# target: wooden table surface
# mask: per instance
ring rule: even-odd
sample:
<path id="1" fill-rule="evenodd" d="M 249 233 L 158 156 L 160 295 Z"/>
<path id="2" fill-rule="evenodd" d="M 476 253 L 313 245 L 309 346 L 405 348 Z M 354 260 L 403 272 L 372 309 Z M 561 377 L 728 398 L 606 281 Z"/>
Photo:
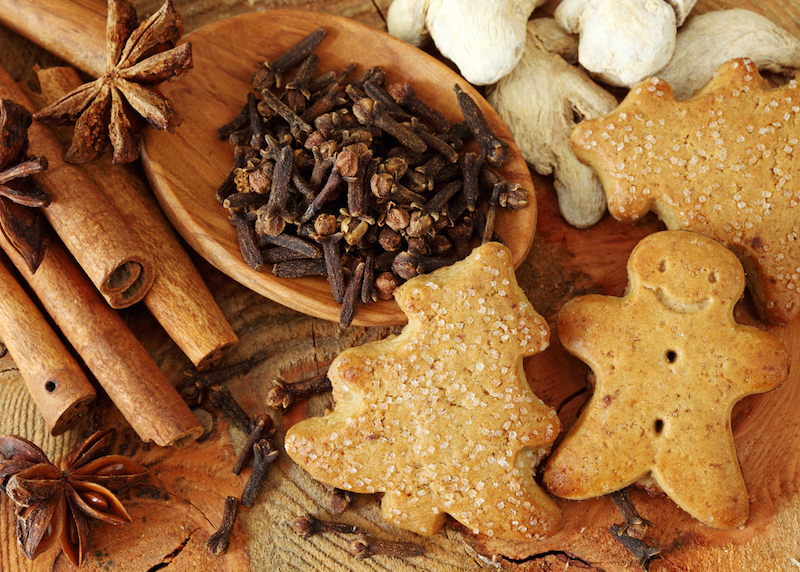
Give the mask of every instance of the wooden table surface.
<path id="1" fill-rule="evenodd" d="M 218 527 L 225 495 L 239 496 L 247 476 L 233 476 L 230 471 L 245 437 L 219 417 L 209 438 L 181 451 L 142 445 L 103 397 L 93 415 L 63 437 L 50 437 L 10 357 L 0 358 L 0 434 L 20 434 L 37 442 L 54 458 L 59 458 L 96 427 L 119 426 L 127 436 L 122 451 L 150 467 L 151 475 L 145 484 L 123 496 L 134 522 L 128 526 L 93 525 L 84 570 L 269 570 L 328 571 L 332 570 L 465 571 L 496 569 L 527 571 L 576 569 L 613 571 L 640 570 L 634 557 L 610 536 L 608 525 L 623 521 L 608 497 L 583 503 L 561 503 L 570 524 L 550 541 L 520 545 L 494 543 L 472 537 L 452 520 L 433 538 L 422 538 L 390 526 L 381 519 L 377 495 L 356 495 L 349 509 L 338 518 L 324 512 L 330 493 L 283 454 L 268 474 L 268 482 L 251 509 L 243 509 L 228 554 L 213 558 L 205 548 L 205 540 Z M 796 372 L 772 400 L 747 399 L 734 412 L 734 426 L 753 507 L 750 523 L 742 530 L 721 533 L 695 523 L 667 500 L 633 494 L 634 503 L 654 525 L 649 539 L 662 550 L 661 570 L 798 570 L 800 557 L 800 498 L 797 491 L 800 432 L 794 405 L 800 383 Z M 236 283 L 195 255 L 194 260 L 241 341 L 223 362 L 232 364 L 271 347 L 272 354 L 249 371 L 226 382 L 251 416 L 264 411 L 264 399 L 276 379 L 296 380 L 322 369 L 344 348 L 384 337 L 398 328 L 340 328 L 335 324 L 306 316 L 267 300 Z M 558 309 L 571 297 L 593 291 L 619 296 L 626 284 L 625 262 L 636 241 L 662 226 L 653 216 L 635 225 L 623 225 L 607 217 L 586 232 L 567 227 L 558 215 L 551 179 L 534 176 L 541 217 L 532 252 L 518 272 L 519 283 L 552 327 Z M 337 13 L 385 30 L 384 17 L 391 0 L 175 0 L 188 32 L 225 17 L 275 7 L 292 7 Z M 347 538 L 327 534 L 304 540 L 289 529 L 287 522 L 306 511 L 357 525 L 382 539 L 396 538 L 425 545 L 425 556 L 401 561 L 382 557 L 355 561 L 346 550 Z M 546 358 L 529 359 L 525 366 L 535 392 L 569 423 L 585 397 L 585 366 L 565 353 L 555 341 Z M 142 306 L 119 312 L 170 380 L 177 382 L 192 365 Z M 5 495 L 0 495 L 0 571 L 67 570 L 73 567 L 55 550 L 30 563 L 16 547 L 13 512 Z M 0 62 L 17 81 L 31 81 L 33 67 L 59 65 L 59 59 L 0 26 Z M 761 2 L 754 0 L 699 0 L 695 12 L 743 6 L 763 14 L 800 37 L 800 0 Z M 278 443 L 290 424 L 333 406 L 328 393 L 275 415 Z M 749 427 L 748 421 L 774 406 L 777 424 L 765 433 Z M 800 345 L 794 327 L 775 332 L 794 350 Z M 141 18 L 154 11 L 162 0 L 135 0 Z M 753 322 L 746 301 L 737 312 L 737 318 Z M 559 1 L 553 0 L 537 11 L 537 15 L 550 15 Z M 552 379 L 560 379 L 558 389 L 553 389 Z"/>

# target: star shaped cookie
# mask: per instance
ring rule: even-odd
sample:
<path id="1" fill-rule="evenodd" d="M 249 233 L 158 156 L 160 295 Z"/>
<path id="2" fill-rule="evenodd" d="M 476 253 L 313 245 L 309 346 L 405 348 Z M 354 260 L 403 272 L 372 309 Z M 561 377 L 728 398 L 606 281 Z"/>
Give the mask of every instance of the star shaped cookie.
<path id="1" fill-rule="evenodd" d="M 382 511 L 384 518 L 400 527 L 424 535 L 435 535 L 449 514 L 474 532 L 505 539 L 533 539 L 553 532 L 561 516 L 553 500 L 534 481 L 533 472 L 561 429 L 556 412 L 538 399 L 528 387 L 521 360 L 542 350 L 550 343 L 547 323 L 534 309 L 516 282 L 510 251 L 499 243 L 488 243 L 476 248 L 470 256 L 451 266 L 410 280 L 395 291 L 395 298 L 410 321 L 399 335 L 343 351 L 329 367 L 335 405 L 333 413 L 299 422 L 288 431 L 285 451 L 316 479 L 339 488 L 362 493 L 383 492 Z"/>
<path id="2" fill-rule="evenodd" d="M 650 475 L 669 497 L 695 518 L 718 529 L 742 526 L 749 516 L 749 501 L 732 438 L 730 411 L 740 398 L 776 388 L 788 374 L 789 356 L 781 341 L 766 332 L 734 322 L 733 309 L 744 288 L 744 272 L 734 255 L 720 244 L 704 236 L 686 231 L 665 231 L 648 236 L 637 245 L 628 262 L 629 287 L 624 298 L 590 295 L 570 300 L 559 314 L 556 331 L 565 349 L 591 366 L 594 376 L 594 393 L 576 422 L 547 462 L 544 474 L 546 486 L 557 496 L 578 500 L 600 496 L 621 489 Z"/>
<path id="3" fill-rule="evenodd" d="M 782 87 L 770 88 L 749 59 L 735 59 L 720 67 L 711 81 L 690 100 L 675 101 L 668 83 L 653 77 L 636 86 L 613 112 L 600 119 L 583 121 L 572 131 L 571 144 L 580 159 L 594 168 L 603 184 L 610 213 L 620 221 L 634 221 L 653 209 L 671 230 L 686 229 L 712 237 L 735 252 L 746 270 L 749 289 L 762 317 L 772 322 L 789 322 L 800 310 L 800 171 L 795 153 L 800 153 L 800 88 L 795 80 Z"/>

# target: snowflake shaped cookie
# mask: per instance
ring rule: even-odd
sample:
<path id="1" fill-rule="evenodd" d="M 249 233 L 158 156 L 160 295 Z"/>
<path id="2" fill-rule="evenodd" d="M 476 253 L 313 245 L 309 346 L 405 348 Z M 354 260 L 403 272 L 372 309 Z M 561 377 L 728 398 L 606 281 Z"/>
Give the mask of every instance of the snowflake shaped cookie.
<path id="1" fill-rule="evenodd" d="M 476 248 L 470 256 L 454 265 L 408 281 L 394 293 L 409 322 L 399 335 L 343 351 L 328 369 L 336 408 L 331 414 L 297 423 L 287 434 L 286 451 L 315 478 L 330 485 L 361 493 L 383 492 L 382 516 L 399 527 L 424 535 L 435 535 L 449 514 L 476 533 L 507 539 L 532 539 L 552 533 L 560 520 L 560 512 L 552 499 L 534 481 L 533 472 L 561 429 L 556 412 L 538 399 L 528 387 L 521 360 L 542 350 L 550 343 L 547 323 L 533 308 L 516 282 L 510 251 L 499 243 L 488 243 Z"/>
<path id="2" fill-rule="evenodd" d="M 590 295 L 571 300 L 562 308 L 557 321 L 558 336 L 564 347 L 591 367 L 595 382 L 594 393 L 576 422 L 547 462 L 544 477 L 549 490 L 558 496 L 578 500 L 600 496 L 621 489 L 650 475 L 668 496 L 695 518 L 718 529 L 742 526 L 749 516 L 749 499 L 736 455 L 731 428 L 731 409 L 744 396 L 775 389 L 788 375 L 789 357 L 781 341 L 766 332 L 734 322 L 733 309 L 744 288 L 743 270 L 734 255 L 717 242 L 693 232 L 665 231 L 648 236 L 635 247 L 628 264 L 629 286 L 624 298 Z"/>
<path id="3" fill-rule="evenodd" d="M 633 89 L 615 111 L 600 119 L 584 121 L 573 130 L 571 140 L 577 156 L 595 169 L 604 187 L 610 213 L 620 221 L 634 221 L 653 209 L 671 230 L 682 229 L 697 232 L 718 240 L 737 254 L 747 273 L 748 286 L 761 315 L 770 322 L 789 322 L 800 310 L 800 173 L 795 151 L 800 154 L 800 88 L 795 80 L 782 87 L 770 88 L 750 59 L 735 59 L 720 67 L 711 81 L 690 100 L 675 101 L 668 83 L 658 79 L 647 80 Z"/>

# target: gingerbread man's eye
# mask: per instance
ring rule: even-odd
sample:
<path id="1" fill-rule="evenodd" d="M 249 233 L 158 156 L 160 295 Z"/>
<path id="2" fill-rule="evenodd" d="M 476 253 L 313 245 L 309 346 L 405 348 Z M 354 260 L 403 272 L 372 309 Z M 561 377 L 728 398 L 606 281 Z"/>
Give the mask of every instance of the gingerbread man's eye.
<path id="1" fill-rule="evenodd" d="M 665 354 L 665 359 L 666 359 L 668 363 L 673 363 L 676 361 L 677 357 L 677 353 L 673 350 L 668 350 Z"/>

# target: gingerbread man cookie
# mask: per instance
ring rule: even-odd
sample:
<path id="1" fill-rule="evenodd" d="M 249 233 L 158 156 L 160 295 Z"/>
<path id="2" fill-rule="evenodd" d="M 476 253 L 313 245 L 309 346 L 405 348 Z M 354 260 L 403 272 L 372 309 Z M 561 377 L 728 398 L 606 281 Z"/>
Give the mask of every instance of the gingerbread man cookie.
<path id="1" fill-rule="evenodd" d="M 510 251 L 499 243 L 486 243 L 458 264 L 410 280 L 395 290 L 395 297 L 410 321 L 399 335 L 343 351 L 328 368 L 336 407 L 331 414 L 299 422 L 288 431 L 285 451 L 316 479 L 339 488 L 362 493 L 383 492 L 382 515 L 399 527 L 424 535 L 435 535 L 449 514 L 472 531 L 500 538 L 523 540 L 550 534 L 559 522 L 560 512 L 553 500 L 533 480 L 534 469 L 561 430 L 556 412 L 538 399 L 528 387 L 521 359 L 541 351 L 550 343 L 547 323 L 533 308 L 516 282 Z"/>
<path id="2" fill-rule="evenodd" d="M 653 209 L 670 229 L 692 230 L 718 240 L 737 254 L 746 271 L 749 289 L 763 318 L 775 322 L 789 322 L 800 310 L 800 165 L 794 154 L 800 150 L 800 88 L 795 80 L 779 88 L 770 88 L 750 59 L 736 59 L 721 66 L 714 77 L 694 98 L 676 102 L 667 82 L 654 78 L 637 85 L 614 111 L 601 119 L 584 121 L 573 130 L 570 142 L 579 158 L 595 169 L 604 187 L 610 213 L 620 221 L 634 221 Z"/>
<path id="3" fill-rule="evenodd" d="M 543 475 L 548 489 L 559 497 L 584 500 L 619 490 L 649 475 L 682 508 L 702 522 L 721 529 L 742 526 L 749 516 L 749 500 L 735 451 L 730 418 L 733 405 L 743 397 L 776 388 L 788 374 L 789 357 L 782 343 L 769 333 L 734 322 L 732 309 L 744 290 L 744 273 L 734 254 L 712 239 L 687 231 L 665 231 L 648 236 L 635 247 L 628 262 L 629 287 L 624 298 L 590 295 L 570 300 L 558 315 L 557 332 L 565 349 L 588 364 L 594 373 L 594 393 L 576 422 L 550 458 Z"/>

